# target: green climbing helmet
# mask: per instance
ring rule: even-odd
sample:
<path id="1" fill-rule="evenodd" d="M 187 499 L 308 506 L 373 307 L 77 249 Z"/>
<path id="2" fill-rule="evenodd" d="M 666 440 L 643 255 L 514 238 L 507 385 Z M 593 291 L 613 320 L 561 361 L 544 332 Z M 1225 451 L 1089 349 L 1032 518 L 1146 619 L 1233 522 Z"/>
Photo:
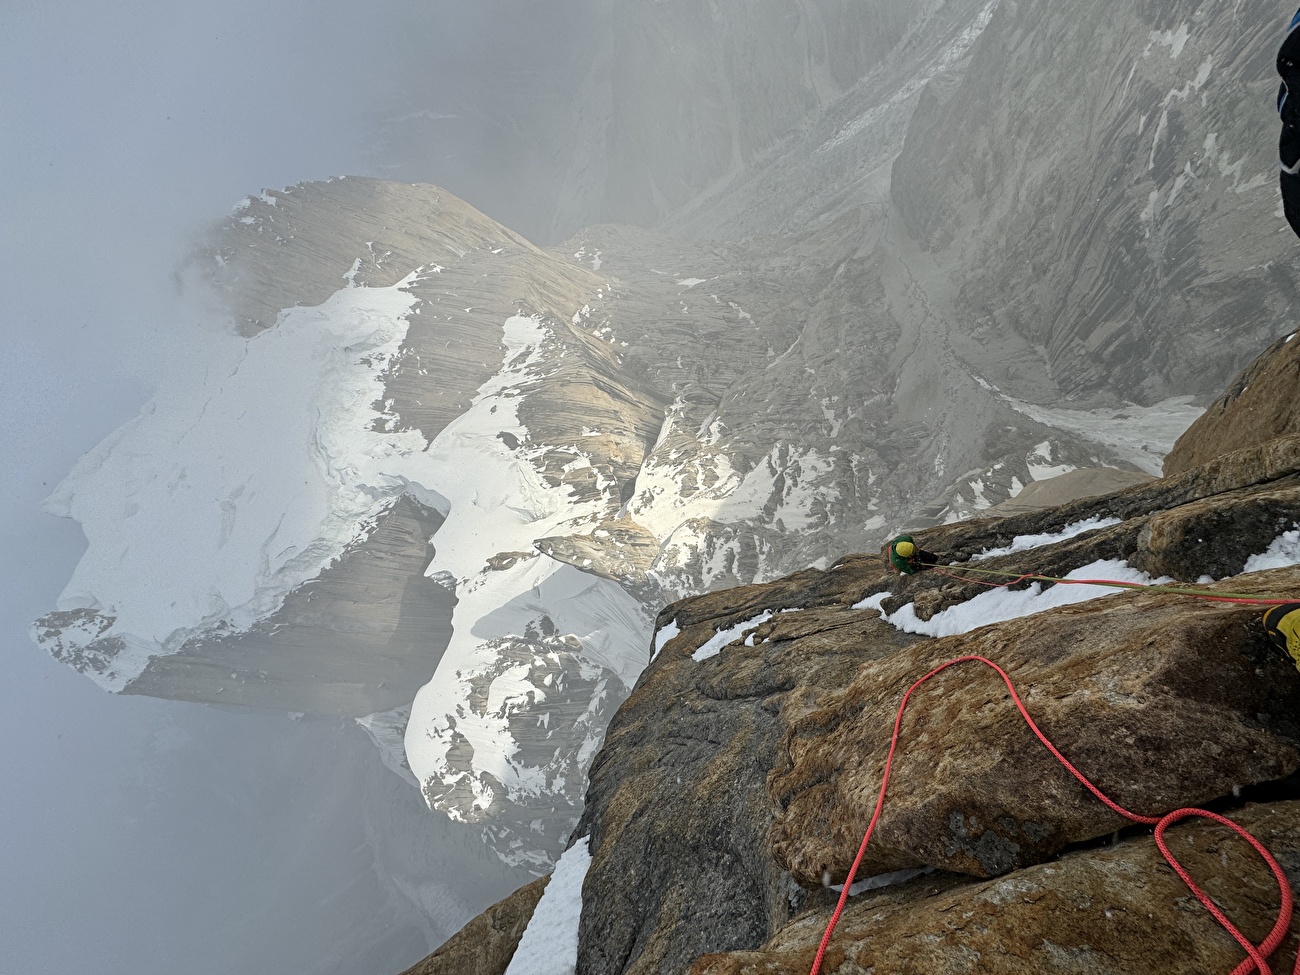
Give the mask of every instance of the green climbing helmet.
<path id="1" fill-rule="evenodd" d="M 892 540 L 889 546 L 889 559 L 894 568 L 901 573 L 910 574 L 917 570 L 914 562 L 917 552 L 917 547 L 913 538 L 909 535 L 903 534 Z"/>

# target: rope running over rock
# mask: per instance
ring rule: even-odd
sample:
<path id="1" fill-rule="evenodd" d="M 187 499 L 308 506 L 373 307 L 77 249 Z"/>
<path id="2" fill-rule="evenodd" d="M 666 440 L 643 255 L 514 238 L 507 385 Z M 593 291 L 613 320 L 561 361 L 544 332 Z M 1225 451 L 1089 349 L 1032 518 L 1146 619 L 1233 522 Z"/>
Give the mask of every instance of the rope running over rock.
<path id="1" fill-rule="evenodd" d="M 1007 673 L 995 663 L 983 657 L 971 655 L 953 659 L 935 668 L 912 684 L 904 695 L 898 709 L 876 806 L 856 857 L 845 880 L 839 900 L 821 942 L 809 975 L 818 975 L 828 944 L 845 906 L 855 876 L 881 815 L 899 737 L 904 712 L 913 693 L 928 681 L 949 668 L 967 662 L 978 662 L 991 668 L 1000 675 L 1022 717 L 1039 740 L 1058 761 L 1101 802 L 1117 814 L 1135 823 L 1153 825 L 1155 842 L 1166 860 L 1196 897 L 1244 950 L 1248 956 L 1230 975 L 1273 975 L 1268 960 L 1286 937 L 1293 911 L 1294 895 L 1282 867 L 1263 844 L 1242 827 L 1227 818 L 1203 809 L 1185 808 L 1172 811 L 1162 816 L 1144 816 L 1130 811 L 1109 798 L 1062 754 L 1033 721 Z M 1258 945 L 1253 944 L 1226 916 L 1192 878 L 1170 850 L 1164 838 L 1168 827 L 1184 819 L 1195 817 L 1209 819 L 1233 830 L 1250 844 L 1269 866 L 1278 884 L 1281 900 L 1277 920 L 1269 935 Z M 1300 975 L 1300 958 L 1298 954 L 1293 975 Z"/>

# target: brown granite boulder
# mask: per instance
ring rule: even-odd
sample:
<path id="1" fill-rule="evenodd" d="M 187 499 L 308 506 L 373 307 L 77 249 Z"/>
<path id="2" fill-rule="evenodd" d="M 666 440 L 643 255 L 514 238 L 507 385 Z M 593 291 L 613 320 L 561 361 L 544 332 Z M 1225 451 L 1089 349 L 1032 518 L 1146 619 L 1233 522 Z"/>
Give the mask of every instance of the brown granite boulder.
<path id="1" fill-rule="evenodd" d="M 747 648 L 740 639 L 717 655 L 698 662 L 691 655 L 721 627 L 736 623 L 736 613 L 719 620 L 698 619 L 681 609 L 681 634 L 667 644 L 609 727 L 605 744 L 592 766 L 586 809 L 577 834 L 589 833 L 592 862 L 585 881 L 577 973 L 584 975 L 625 972 L 649 975 L 683 970 L 701 953 L 752 946 L 775 934 L 805 898 L 771 858 L 768 834 L 774 811 L 765 786 L 788 718 L 814 708 L 819 689 L 845 686 L 865 661 L 889 656 L 917 640 L 886 625 L 872 612 L 825 608 L 779 615 L 773 620 L 790 629 L 765 628 L 769 638 Z"/>
<path id="2" fill-rule="evenodd" d="M 851 899 L 831 941 L 822 970 L 827 975 L 869 972 L 879 975 L 1036 975 L 1050 972 L 1095 975 L 1227 975 L 1246 955 L 1195 899 L 1162 858 L 1149 835 L 1137 835 L 1106 847 L 1084 850 L 983 883 L 959 883 L 949 875 L 934 874 L 897 887 Z M 1167 836 L 1176 855 L 1217 904 L 1256 944 L 1267 935 L 1277 916 L 1279 896 L 1272 874 L 1247 844 L 1220 825 L 1194 819 L 1170 830 Z M 758 950 L 700 957 L 689 969 L 690 975 L 807 975 L 829 918 L 828 908 L 807 913 Z M 1294 886 L 1300 885 L 1300 801 L 1253 806 L 1230 816 L 1272 849 Z M 1300 935 L 1299 915 L 1292 920 L 1291 934 L 1272 958 L 1275 972 L 1291 972 Z"/>
<path id="3" fill-rule="evenodd" d="M 1185 431 L 1165 459 L 1163 471 L 1166 476 L 1179 473 L 1205 463 L 1218 455 L 1277 438 L 1300 433 L 1300 400 L 1295 395 L 1300 379 L 1300 344 L 1294 335 L 1278 339 L 1232 381 L 1226 392 L 1209 406 L 1204 414 Z"/>
<path id="4" fill-rule="evenodd" d="M 500 975 L 506 970 L 550 878 L 543 877 L 521 888 L 492 906 L 470 922 L 428 957 L 400 975 Z"/>
<path id="5" fill-rule="evenodd" d="M 1273 484 L 1204 499 L 1152 515 L 1142 529 L 1133 563 L 1154 575 L 1170 575 L 1179 580 L 1196 580 L 1201 573 L 1220 578 L 1240 573 L 1250 556 L 1265 551 L 1276 537 L 1300 524 L 1300 485 L 1291 477 Z"/>
<path id="6" fill-rule="evenodd" d="M 771 832 L 774 857 L 803 886 L 844 878 L 874 808 L 896 708 L 906 688 L 935 663 L 978 653 L 1007 669 L 1040 727 L 1074 763 L 1116 801 L 1146 815 L 1203 803 L 1244 785 L 1284 778 L 1300 768 L 1300 673 L 1267 645 L 1258 608 L 1199 602 L 1171 595 L 1133 593 L 1063 608 L 979 629 L 964 635 L 916 644 L 863 666 L 845 690 L 795 722 L 782 743 L 768 788 L 779 811 Z M 1047 859 L 1068 845 L 1107 834 L 1125 824 L 1070 777 L 1030 733 L 994 673 L 975 663 L 942 674 L 918 694 L 906 718 L 884 815 L 859 874 L 865 876 L 921 865 L 989 877 Z M 1300 568 L 1252 574 L 1231 581 L 1235 590 L 1265 594 L 1300 589 Z"/>

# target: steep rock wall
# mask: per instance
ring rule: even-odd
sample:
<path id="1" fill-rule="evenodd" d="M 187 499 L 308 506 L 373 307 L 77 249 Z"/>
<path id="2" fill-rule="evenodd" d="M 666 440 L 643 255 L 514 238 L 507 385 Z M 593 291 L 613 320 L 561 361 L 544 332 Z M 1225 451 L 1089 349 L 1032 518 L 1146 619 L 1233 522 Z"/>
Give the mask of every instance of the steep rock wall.
<path id="1" fill-rule="evenodd" d="M 874 805 L 895 708 L 908 684 L 941 659 L 983 652 L 1008 668 L 1032 714 L 1063 752 L 1112 797 L 1143 814 L 1208 802 L 1255 832 L 1297 880 L 1295 802 L 1300 761 L 1300 674 L 1263 634 L 1257 607 L 1200 602 L 1160 592 L 1115 594 L 936 641 L 903 634 L 878 616 L 910 604 L 921 618 L 992 594 L 930 572 L 900 579 L 874 554 L 763 584 L 712 593 L 669 606 L 658 618 L 653 660 L 618 714 L 593 768 L 586 812 L 576 833 L 592 850 L 583 890 L 577 973 L 807 971 L 835 896 L 823 886 L 843 879 Z M 886 965 L 890 971 L 1025 973 L 1068 966 L 1136 975 L 1196 942 L 1180 972 L 1225 966 L 1241 956 L 1161 862 L 1145 828 L 1124 835 L 1122 822 L 1069 777 L 1024 727 L 996 676 L 967 664 L 920 691 L 906 719 L 885 814 L 857 879 L 869 882 L 854 896 L 827 958 L 827 972 Z M 921 544 L 961 563 L 985 549 L 1044 534 L 1038 545 L 1010 556 L 1024 570 L 1060 572 L 1101 559 L 1140 556 L 1146 525 L 1171 516 L 1207 525 L 1236 511 L 1249 535 L 1247 498 L 1282 494 L 1300 467 L 1295 438 L 1237 452 L 1178 476 L 1052 509 L 944 526 L 920 535 Z M 1257 940 L 1266 932 L 1277 898 L 1266 869 L 1218 826 L 1201 822 L 1177 827 L 1168 836 L 1189 869 Z M 1221 586 L 1263 596 L 1293 591 L 1300 568 L 1242 574 Z M 1120 523 L 1053 541 L 1062 528 L 1107 511 Z M 1289 965 L 1298 932 L 1295 921 L 1279 961 Z M 1008 569 L 1014 563 L 992 557 L 975 565 Z"/>
<path id="2" fill-rule="evenodd" d="M 1201 464 L 1222 452 L 1283 437 L 1292 436 L 1300 431 L 1300 416 L 1293 393 L 1300 381 L 1300 343 L 1294 342 L 1295 332 L 1279 339 L 1231 382 L 1226 392 L 1212 403 L 1203 415 L 1185 432 L 1165 459 L 1164 470 L 1166 475 L 1176 474 Z"/>
<path id="3" fill-rule="evenodd" d="M 912 5 L 893 0 L 850 3 L 840 0 L 803 0 L 794 4 L 768 1 L 737 7 L 695 0 L 648 4 L 611 0 L 592 10 L 604 28 L 595 62 L 575 104 L 572 136 L 565 147 L 572 159 L 557 209 L 556 230 L 564 235 L 586 225 L 609 222 L 651 226 L 719 180 L 750 169 L 760 157 L 882 62 L 914 26 L 943 4 L 934 0 Z"/>
<path id="4" fill-rule="evenodd" d="M 1284 227 L 1277 201 L 1272 59 L 1282 24 L 1272 6 L 1169 0 L 1147 3 L 1060 4 L 1044 0 L 1006 0 L 980 39 L 964 76 L 930 86 L 914 117 L 903 152 L 893 167 L 892 199 L 907 232 L 956 278 L 955 307 L 971 344 L 1033 349 L 1059 395 L 1082 396 L 1103 392 L 1146 403 L 1180 392 L 1214 396 L 1260 345 L 1293 328 L 1299 251 Z M 1024 379 L 1005 366 L 986 377 L 1012 390 Z"/>

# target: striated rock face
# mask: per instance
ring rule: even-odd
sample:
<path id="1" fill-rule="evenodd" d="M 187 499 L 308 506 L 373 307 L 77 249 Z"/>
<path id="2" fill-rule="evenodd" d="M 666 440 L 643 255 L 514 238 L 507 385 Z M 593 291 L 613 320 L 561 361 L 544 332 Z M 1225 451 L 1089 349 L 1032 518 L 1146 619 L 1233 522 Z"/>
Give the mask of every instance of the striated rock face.
<path id="1" fill-rule="evenodd" d="M 1082 851 L 978 885 L 934 875 L 891 890 L 853 898 L 839 923 L 823 964 L 825 973 L 874 971 L 913 975 L 1037 975 L 1044 972 L 1137 973 L 1157 971 L 1191 975 L 1234 970 L 1244 953 L 1189 895 L 1148 836 L 1133 836 L 1106 848 Z M 1277 911 L 1277 885 L 1268 869 L 1245 843 L 1221 826 L 1195 819 L 1168 832 L 1170 847 L 1202 887 L 1256 944 L 1266 938 Z M 688 969 L 692 975 L 807 975 L 829 918 L 829 907 L 802 916 L 759 950 L 703 956 Z M 1300 802 L 1252 806 L 1232 817 L 1265 843 L 1281 863 L 1293 885 L 1300 881 Z M 1291 970 L 1300 938 L 1300 923 L 1294 920 L 1282 950 L 1272 958 L 1277 972 Z"/>
<path id="2" fill-rule="evenodd" d="M 873 55 L 858 81 L 840 92 L 811 73 L 818 95 L 818 110 L 755 158 L 725 174 L 700 195 L 664 217 L 661 228 L 688 239 L 737 240 L 757 234 L 807 235 L 811 229 L 827 227 L 840 219 L 860 220 L 867 226 L 861 244 L 871 247 L 887 225 L 891 165 L 903 144 L 913 112 L 927 84 L 962 72 L 972 49 L 999 4 L 996 0 L 948 0 L 907 5 L 906 10 L 885 14 L 885 23 L 906 21 L 906 27 L 888 49 Z M 854 5 L 849 16 L 871 13 L 871 5 Z M 817 22 L 804 7 L 800 12 L 800 24 Z M 877 40 L 890 40 L 889 27 L 876 33 Z M 844 39 L 857 41 L 854 32 Z M 829 45 L 840 43 L 830 36 Z"/>
<path id="3" fill-rule="evenodd" d="M 1164 470 L 1165 475 L 1177 474 L 1206 462 L 1218 454 L 1300 432 L 1300 418 L 1294 393 L 1300 374 L 1300 346 L 1293 342 L 1294 334 L 1277 341 L 1230 383 L 1228 388 L 1184 434 L 1165 459 Z"/>
<path id="4" fill-rule="evenodd" d="M 1084 8 L 1042 0 L 1003 2 L 973 50 L 969 69 L 952 83 L 931 85 L 917 110 L 894 170 L 891 197 L 908 234 L 959 282 L 954 301 L 965 335 L 962 348 L 1000 349 L 1003 359 L 985 378 L 1010 390 L 1045 367 L 1060 393 L 1085 396 L 1104 389 L 1144 403 L 1185 391 L 1214 396 L 1263 343 L 1292 330 L 1297 258 L 1277 206 L 1272 62 L 1281 25 L 1274 10 L 1176 0 L 1140 5 L 1115 1 Z"/>
<path id="5" fill-rule="evenodd" d="M 176 653 L 151 657 L 143 671 L 123 687 L 123 693 L 337 716 L 360 716 L 408 705 L 409 687 L 435 669 L 450 636 L 454 596 L 423 574 L 434 552 L 429 542 L 444 519 L 405 494 L 379 515 L 366 538 L 348 549 L 316 578 L 291 592 L 277 611 L 245 631 L 228 634 L 217 632 L 187 641 Z"/>
<path id="6" fill-rule="evenodd" d="M 938 2 L 914 4 L 890 0 L 850 3 L 843 0 L 800 0 L 796 3 L 765 2 L 734 8 L 691 0 L 649 5 L 616 1 L 593 5 L 602 34 L 589 74 L 575 102 L 571 143 L 563 148 L 572 157 L 557 209 L 557 227 L 570 234 L 575 227 L 611 222 L 650 226 L 687 204 L 720 181 L 744 173 L 782 141 L 794 135 L 830 103 L 882 64 L 899 44 L 930 27 Z"/>

